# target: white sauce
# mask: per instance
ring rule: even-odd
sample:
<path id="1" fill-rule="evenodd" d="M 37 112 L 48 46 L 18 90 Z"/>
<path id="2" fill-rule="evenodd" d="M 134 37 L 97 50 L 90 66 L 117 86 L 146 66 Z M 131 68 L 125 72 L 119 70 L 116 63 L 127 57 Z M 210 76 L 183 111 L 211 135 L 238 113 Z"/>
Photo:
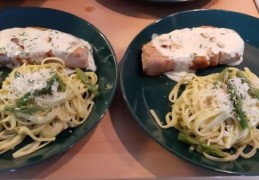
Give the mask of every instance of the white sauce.
<path id="1" fill-rule="evenodd" d="M 97 68 L 95 64 L 95 62 L 92 54 L 88 54 L 88 61 L 89 65 L 88 65 L 87 69 L 95 72 Z M 93 53 L 92 51 L 91 53 Z"/>
<path id="2" fill-rule="evenodd" d="M 177 82 L 184 76 L 189 73 L 195 73 L 195 71 L 193 70 L 190 70 L 186 71 L 178 71 L 180 72 L 173 71 L 165 72 L 164 75 L 165 75 L 169 78 Z"/>
<path id="3" fill-rule="evenodd" d="M 154 35 L 152 41 L 153 45 L 158 49 L 161 54 L 168 57 L 175 62 L 175 69 L 173 74 L 177 74 L 175 79 L 175 76 L 168 76 L 168 75 L 173 73 L 166 73 L 166 75 L 174 80 L 179 79 L 178 76 L 180 76 L 189 70 L 193 63 L 195 56 L 203 56 L 209 61 L 212 54 L 217 54 L 222 53 L 227 55 L 226 59 L 220 59 L 219 64 L 227 62 L 229 57 L 240 56 L 237 62 L 230 64 L 233 65 L 237 65 L 241 63 L 243 59 L 244 46 L 244 42 L 240 36 L 234 31 L 230 29 L 222 28 L 212 28 L 198 27 L 196 28 L 187 28 L 173 31 L 167 34 L 163 34 L 159 36 Z"/>

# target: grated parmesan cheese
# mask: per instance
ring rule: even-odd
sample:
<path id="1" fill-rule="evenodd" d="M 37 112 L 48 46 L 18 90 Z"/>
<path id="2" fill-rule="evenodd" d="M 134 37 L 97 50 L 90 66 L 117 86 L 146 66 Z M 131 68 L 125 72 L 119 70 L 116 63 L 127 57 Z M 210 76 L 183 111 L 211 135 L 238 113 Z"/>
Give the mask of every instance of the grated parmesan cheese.
<path id="1" fill-rule="evenodd" d="M 52 69 L 41 69 L 41 70 L 36 72 L 30 73 L 26 73 L 26 75 L 21 74 L 13 80 L 10 84 L 10 92 L 16 95 L 17 96 L 21 96 L 27 92 L 36 90 L 37 89 L 41 89 L 46 87 L 47 85 L 47 80 L 51 78 L 53 76 L 54 72 Z"/>
<path id="2" fill-rule="evenodd" d="M 231 83 L 238 91 L 236 92 L 239 97 L 241 97 L 242 101 L 242 108 L 244 112 L 245 112 L 248 119 L 250 125 L 255 126 L 259 123 L 259 100 L 255 98 L 252 97 L 249 93 L 249 88 L 248 84 L 242 81 L 243 80 L 237 77 L 236 77 L 229 79 L 228 83 Z M 203 93 L 202 93 L 205 99 L 211 98 L 209 97 L 215 98 L 215 104 L 210 104 L 209 106 L 220 110 L 224 112 L 230 116 L 234 116 L 234 109 L 233 104 L 231 100 L 229 92 L 228 94 L 225 88 L 221 86 L 217 86 L 216 88 L 212 86 L 208 86 L 204 91 Z M 223 135 L 228 136 L 228 129 L 227 132 Z"/>
<path id="3" fill-rule="evenodd" d="M 202 97 L 206 99 L 213 98 L 215 100 L 215 104 L 208 104 L 208 106 L 212 107 L 226 113 L 227 114 L 232 115 L 233 111 L 234 108 L 232 103 L 230 99 L 230 95 L 227 93 L 225 89 L 219 86 L 216 87 L 212 85 L 211 86 L 207 86 L 204 90 L 204 92 L 202 93 L 204 97 Z"/>

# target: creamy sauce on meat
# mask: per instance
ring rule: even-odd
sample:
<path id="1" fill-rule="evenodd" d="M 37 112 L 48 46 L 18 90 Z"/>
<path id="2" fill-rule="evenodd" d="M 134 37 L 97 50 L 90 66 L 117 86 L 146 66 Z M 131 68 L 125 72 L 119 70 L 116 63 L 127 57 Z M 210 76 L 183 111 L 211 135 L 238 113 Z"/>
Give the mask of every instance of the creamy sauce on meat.
<path id="1" fill-rule="evenodd" d="M 193 63 L 194 58 L 197 56 L 203 56 L 209 61 L 211 57 L 215 54 L 221 53 L 226 54 L 230 57 L 236 57 L 240 58 L 235 62 L 230 65 L 237 65 L 241 63 L 243 59 L 244 43 L 241 37 L 234 31 L 230 29 L 223 28 L 201 27 L 196 28 L 187 28 L 173 31 L 167 34 L 163 34 L 159 36 L 153 36 L 152 42 L 154 46 L 158 49 L 161 54 L 168 57 L 175 62 L 175 68 L 173 72 L 166 73 L 167 76 L 172 79 L 177 81 L 181 77 L 188 72 Z M 228 64 L 226 59 L 220 59 L 219 64 Z"/>
<path id="2" fill-rule="evenodd" d="M 48 53 L 49 52 L 55 56 L 59 57 L 63 59 L 68 58 L 69 54 L 73 53 L 78 47 L 86 48 L 89 50 L 88 57 L 89 64 L 88 69 L 95 71 L 96 68 L 92 53 L 92 49 L 89 43 L 84 40 L 63 32 L 51 29 L 40 29 L 29 27 L 25 28 L 15 28 L 7 29 L 0 31 L 0 55 L 5 55 L 1 57 L 1 65 L 6 65 L 10 64 L 9 60 L 14 61 L 13 59 L 17 58 L 22 59 L 33 59 L 38 65 L 44 57 L 43 56 L 44 52 Z M 13 62 L 12 65 L 19 65 L 19 62 Z"/>

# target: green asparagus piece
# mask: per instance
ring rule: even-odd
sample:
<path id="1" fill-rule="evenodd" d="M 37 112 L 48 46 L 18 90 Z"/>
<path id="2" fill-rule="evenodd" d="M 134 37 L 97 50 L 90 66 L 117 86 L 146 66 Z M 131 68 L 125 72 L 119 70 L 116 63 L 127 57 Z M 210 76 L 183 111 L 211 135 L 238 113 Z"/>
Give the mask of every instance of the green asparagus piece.
<path id="1" fill-rule="evenodd" d="M 66 86 L 62 79 L 57 75 L 57 79 L 56 79 L 59 85 L 58 88 L 59 91 L 64 92 L 66 88 Z"/>
<path id="2" fill-rule="evenodd" d="M 228 80 L 231 78 L 227 68 L 226 67 L 218 76 L 218 80 L 223 82 L 227 84 L 228 93 L 231 95 L 231 99 L 233 103 L 238 120 L 239 119 L 241 127 L 244 129 L 248 127 L 247 120 L 247 118 L 244 111 L 242 110 L 242 106 L 241 97 L 238 96 L 236 88 L 230 83 L 228 83 Z M 248 83 L 248 86 L 250 83 L 250 89 L 252 94 L 253 94 L 259 98 L 259 88 L 258 90 L 255 88 L 251 88 L 251 83 L 244 74 L 240 71 L 238 71 L 236 75 L 236 76 L 244 79 L 244 81 Z"/>
<path id="3" fill-rule="evenodd" d="M 248 127 L 247 121 L 248 121 L 245 113 L 242 109 L 242 106 L 241 97 L 238 96 L 236 88 L 230 83 L 228 83 L 227 86 L 228 91 L 231 97 L 232 103 L 233 101 L 233 106 L 234 106 L 237 117 L 239 119 L 241 127 L 243 128 L 241 129 L 244 129 Z"/>
<path id="4" fill-rule="evenodd" d="M 96 96 L 100 94 L 98 90 L 89 80 L 85 74 L 81 69 L 77 68 L 75 70 L 77 74 L 77 75 L 80 79 L 87 87 L 91 93 L 92 93 Z"/>
<path id="5" fill-rule="evenodd" d="M 199 144 L 198 147 L 202 149 L 203 151 L 204 152 L 211 155 L 218 157 L 224 157 L 228 154 L 223 151 L 217 148 L 212 146 L 208 146 L 202 143 L 203 144 Z"/>
<path id="6" fill-rule="evenodd" d="M 34 93 L 32 92 L 28 92 L 26 93 L 17 100 L 16 105 L 18 107 L 25 105 L 27 102 L 31 101 L 34 97 Z"/>
<path id="7" fill-rule="evenodd" d="M 56 80 L 59 84 L 58 88 L 60 88 L 57 90 L 64 91 L 65 89 L 65 85 L 63 81 L 61 79 L 57 74 L 54 74 L 47 82 L 47 86 L 42 89 L 36 90 L 36 94 L 50 93 L 51 91 L 51 87 Z"/>
<path id="8" fill-rule="evenodd" d="M 178 140 L 187 144 L 193 145 L 197 145 L 200 143 L 192 137 L 188 135 L 181 132 L 180 132 L 178 136 Z"/>
<path id="9" fill-rule="evenodd" d="M 242 71 L 237 71 L 237 72 L 236 76 L 243 79 L 245 83 L 246 82 L 248 84 L 250 91 L 248 92 L 252 93 L 250 94 L 256 97 L 258 100 L 259 98 L 259 88 L 254 87 L 250 80 L 244 75 Z"/>
<path id="10" fill-rule="evenodd" d="M 46 94 L 51 92 L 51 87 L 56 80 L 59 84 L 59 89 L 60 91 L 64 91 L 65 89 L 65 85 L 63 81 L 61 79 L 57 74 L 53 75 L 47 82 L 47 86 L 41 89 L 37 89 L 32 92 L 28 92 L 23 95 L 23 96 L 19 98 L 16 104 L 18 108 L 19 107 L 25 105 L 29 102 L 35 98 L 35 96 L 41 95 L 42 94 Z"/>
<path id="11" fill-rule="evenodd" d="M 208 146 L 204 143 L 203 143 L 188 135 L 183 133 L 179 133 L 178 138 L 178 140 L 187 144 L 193 145 L 197 146 L 196 147 L 197 152 L 201 153 L 204 152 L 211 155 L 218 157 L 224 157 L 228 154 L 223 151 L 213 146 Z"/>
<path id="12" fill-rule="evenodd" d="M 229 78 L 229 73 L 227 68 L 224 69 L 224 70 L 220 72 L 217 78 L 218 81 L 222 81 L 222 82 L 226 83 Z"/>
<path id="13" fill-rule="evenodd" d="M 19 112 L 27 114 L 31 114 L 40 110 L 42 109 L 38 106 L 34 105 L 27 105 L 25 106 L 18 107 L 12 106 L 5 106 L 4 110 L 7 111 L 11 112 L 12 113 Z"/>
<path id="14" fill-rule="evenodd" d="M 250 80 L 244 75 L 242 71 L 238 70 L 240 71 L 237 71 L 236 76 L 240 78 L 244 79 L 245 82 L 249 84 L 251 84 Z"/>

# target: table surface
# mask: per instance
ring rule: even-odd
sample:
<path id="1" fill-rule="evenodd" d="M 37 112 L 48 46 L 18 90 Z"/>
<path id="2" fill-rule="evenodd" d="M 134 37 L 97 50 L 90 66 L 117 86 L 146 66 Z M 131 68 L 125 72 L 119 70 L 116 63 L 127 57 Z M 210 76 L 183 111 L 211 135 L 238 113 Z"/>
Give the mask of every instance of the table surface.
<path id="1" fill-rule="evenodd" d="M 128 110 L 119 87 L 109 110 L 95 129 L 87 136 L 80 141 L 68 151 L 51 159 L 35 165 L 18 170 L 15 172 L 8 172 L 0 174 L 0 178 L 53 178 L 51 179 L 62 178 L 117 179 L 128 178 L 126 179 L 145 178 L 178 177 L 196 177 L 200 176 L 207 177 L 223 177 L 229 175 L 199 167 L 183 160 L 170 153 L 155 142 L 142 130 Z M 57 9 L 71 13 L 88 21 L 101 30 L 111 43 L 117 56 L 118 62 L 120 62 L 128 45 L 135 36 L 145 27 L 157 19 L 169 14 L 185 10 L 206 8 L 207 9 L 218 9 L 229 10 L 243 13 L 258 17 L 259 15 L 255 6 L 252 0 L 203 0 L 172 4 L 153 4 L 140 2 L 132 0 L 16 0 L 14 1 L 0 1 L 0 8 L 11 7 L 45 7 Z"/>

